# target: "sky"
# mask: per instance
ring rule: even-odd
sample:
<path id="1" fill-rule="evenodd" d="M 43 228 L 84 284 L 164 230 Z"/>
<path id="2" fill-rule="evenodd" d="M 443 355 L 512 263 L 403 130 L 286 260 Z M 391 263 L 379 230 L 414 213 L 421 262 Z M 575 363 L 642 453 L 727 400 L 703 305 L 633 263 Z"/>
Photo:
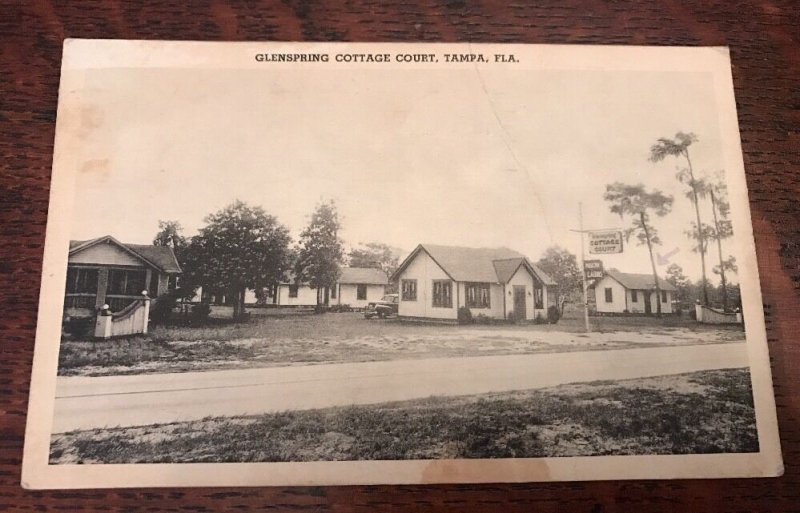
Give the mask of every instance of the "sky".
<path id="1" fill-rule="evenodd" d="M 700 260 L 684 232 L 694 219 L 694 210 L 675 174 L 685 163 L 673 157 L 659 163 L 648 162 L 649 148 L 660 137 L 673 137 L 677 131 L 695 132 L 700 140 L 690 148 L 696 174 L 709 177 L 722 170 L 722 149 L 711 74 L 688 72 L 569 70 L 514 71 L 513 67 L 470 69 L 295 69 L 283 67 L 240 70 L 166 69 L 109 69 L 88 71 L 81 97 L 83 146 L 77 178 L 71 237 L 82 240 L 108 234 L 129 243 L 151 243 L 161 220 L 178 220 L 190 236 L 203 226 L 205 217 L 237 199 L 260 206 L 288 227 L 296 240 L 319 201 L 335 200 L 343 223 L 342 237 L 348 246 L 377 241 L 409 251 L 422 242 L 479 247 L 508 246 L 536 260 L 546 248 L 557 244 L 577 254 L 580 250 L 578 204 L 582 204 L 584 229 L 625 228 L 631 221 L 610 213 L 603 196 L 607 183 L 641 183 L 675 197 L 672 214 L 653 220 L 664 244 L 656 249 L 693 279 L 700 278 Z M 623 254 L 601 257 L 605 265 L 622 271 L 650 273 L 648 251 L 631 240 Z M 709 277 L 718 257 L 713 247 L 707 265 Z M 711 222 L 710 206 L 703 204 L 703 221 Z"/>

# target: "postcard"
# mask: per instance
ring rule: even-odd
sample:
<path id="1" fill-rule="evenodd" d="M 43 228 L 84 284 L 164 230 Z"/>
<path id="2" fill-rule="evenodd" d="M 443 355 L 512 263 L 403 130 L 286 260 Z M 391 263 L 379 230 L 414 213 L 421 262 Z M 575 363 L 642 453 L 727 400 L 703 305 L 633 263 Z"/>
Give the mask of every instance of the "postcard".
<path id="1" fill-rule="evenodd" d="M 64 46 L 49 213 L 23 467 L 25 488 L 392 484 L 747 477 L 778 476 L 782 465 L 758 273 L 728 48 L 457 44 L 182 42 L 67 39 Z"/>

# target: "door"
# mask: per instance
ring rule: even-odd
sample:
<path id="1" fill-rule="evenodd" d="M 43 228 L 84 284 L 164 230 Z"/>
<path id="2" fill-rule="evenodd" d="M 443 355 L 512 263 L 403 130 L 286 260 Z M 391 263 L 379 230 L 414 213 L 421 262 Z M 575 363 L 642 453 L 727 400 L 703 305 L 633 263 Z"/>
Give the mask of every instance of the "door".
<path id="1" fill-rule="evenodd" d="M 651 314 L 652 312 L 651 301 L 651 295 L 650 291 L 646 290 L 644 291 L 643 292 L 644 301 L 645 313 L 647 314 Z"/>
<path id="2" fill-rule="evenodd" d="M 518 320 L 524 320 L 527 318 L 526 313 L 526 293 L 525 286 L 515 285 L 513 287 L 514 310 L 515 318 Z"/>

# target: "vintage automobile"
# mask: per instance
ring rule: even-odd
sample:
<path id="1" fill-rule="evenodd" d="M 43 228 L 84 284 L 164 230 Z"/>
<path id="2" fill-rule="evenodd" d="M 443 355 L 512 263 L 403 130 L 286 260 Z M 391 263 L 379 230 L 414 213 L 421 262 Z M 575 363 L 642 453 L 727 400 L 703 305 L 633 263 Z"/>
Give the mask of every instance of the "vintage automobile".
<path id="1" fill-rule="evenodd" d="M 366 308 L 364 314 L 365 318 L 369 319 L 377 316 L 379 318 L 384 318 L 398 313 L 398 308 L 399 298 L 398 294 L 389 294 L 384 296 L 383 296 L 381 300 L 369 303 Z"/>

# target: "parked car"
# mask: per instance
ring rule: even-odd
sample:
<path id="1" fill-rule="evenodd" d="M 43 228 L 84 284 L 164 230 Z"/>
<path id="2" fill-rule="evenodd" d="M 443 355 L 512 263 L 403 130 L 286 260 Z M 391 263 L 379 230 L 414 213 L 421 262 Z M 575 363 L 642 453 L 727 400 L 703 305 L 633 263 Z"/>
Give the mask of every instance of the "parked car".
<path id="1" fill-rule="evenodd" d="M 393 315 L 398 315 L 399 298 L 398 294 L 389 294 L 384 296 L 383 296 L 381 300 L 368 303 L 364 314 L 365 318 L 369 319 L 374 317 L 383 318 Z"/>

